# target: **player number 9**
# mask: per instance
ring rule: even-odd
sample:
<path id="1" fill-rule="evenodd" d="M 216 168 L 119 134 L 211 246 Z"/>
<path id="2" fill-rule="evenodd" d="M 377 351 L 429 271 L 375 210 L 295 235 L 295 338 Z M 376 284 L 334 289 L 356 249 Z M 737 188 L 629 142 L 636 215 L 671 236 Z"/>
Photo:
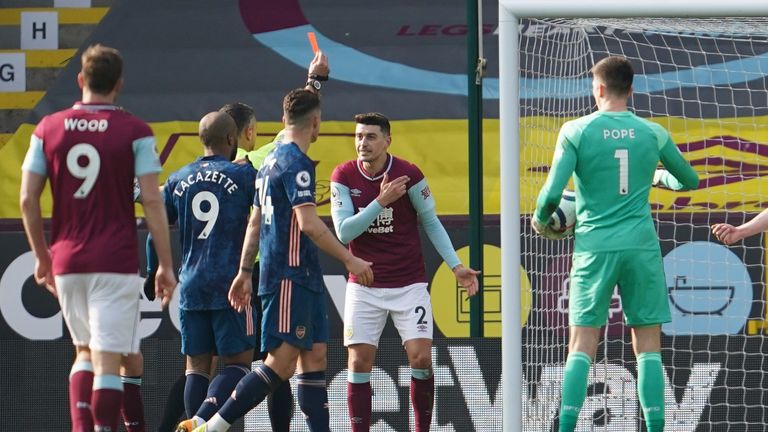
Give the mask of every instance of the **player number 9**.
<path id="1" fill-rule="evenodd" d="M 219 212 L 219 203 L 217 197 L 212 193 L 208 191 L 201 191 L 194 196 L 192 202 L 192 210 L 195 217 L 202 222 L 207 222 L 202 231 L 197 238 L 200 239 L 207 239 L 215 225 Z M 201 206 L 203 202 L 208 202 L 210 207 L 208 211 L 204 211 Z"/>
<path id="2" fill-rule="evenodd" d="M 74 193 L 74 198 L 79 199 L 86 198 L 92 189 L 94 185 L 100 170 L 100 157 L 98 152 L 93 145 L 86 143 L 79 143 L 72 147 L 67 153 L 66 162 L 67 168 L 74 177 L 85 180 Z M 88 160 L 85 166 L 81 166 L 79 162 L 80 157 L 84 157 Z"/>

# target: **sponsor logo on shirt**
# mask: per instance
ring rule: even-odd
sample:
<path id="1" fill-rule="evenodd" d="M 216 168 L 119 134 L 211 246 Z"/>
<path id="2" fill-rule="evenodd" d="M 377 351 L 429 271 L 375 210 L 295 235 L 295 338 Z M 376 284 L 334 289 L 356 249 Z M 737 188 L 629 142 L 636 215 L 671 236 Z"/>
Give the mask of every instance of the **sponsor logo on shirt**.
<path id="1" fill-rule="evenodd" d="M 377 234 L 381 234 L 390 233 L 394 232 L 394 227 L 393 222 L 394 220 L 393 209 L 386 206 L 379 214 L 376 219 L 372 223 L 367 230 L 368 233 Z"/>
<path id="2" fill-rule="evenodd" d="M 362 192 L 358 189 L 355 188 L 350 190 L 350 193 L 352 197 L 360 197 Z"/>

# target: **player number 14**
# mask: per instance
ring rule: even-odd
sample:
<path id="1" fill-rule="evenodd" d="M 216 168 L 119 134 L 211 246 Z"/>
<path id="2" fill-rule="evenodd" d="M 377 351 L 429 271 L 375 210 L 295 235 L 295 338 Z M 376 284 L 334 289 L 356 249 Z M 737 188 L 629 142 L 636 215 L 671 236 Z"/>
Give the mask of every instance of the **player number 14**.
<path id="1" fill-rule="evenodd" d="M 616 149 L 614 155 L 619 161 L 619 195 L 628 195 L 628 149 Z"/>
<path id="2" fill-rule="evenodd" d="M 266 177 L 256 179 L 255 186 L 257 195 L 258 193 L 261 210 L 262 219 L 264 224 L 269 225 L 272 223 L 272 219 L 274 212 L 274 208 L 272 204 L 271 196 L 268 194 L 269 176 L 264 176 Z"/>

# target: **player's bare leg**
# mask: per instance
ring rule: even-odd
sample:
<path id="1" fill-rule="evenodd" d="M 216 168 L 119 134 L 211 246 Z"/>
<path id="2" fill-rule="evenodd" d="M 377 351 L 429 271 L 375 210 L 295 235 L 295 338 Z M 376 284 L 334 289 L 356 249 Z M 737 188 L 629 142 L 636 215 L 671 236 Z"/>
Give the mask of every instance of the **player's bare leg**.
<path id="1" fill-rule="evenodd" d="M 370 382 L 370 377 L 377 350 L 377 347 L 369 344 L 360 343 L 348 345 L 348 375 L 347 398 L 350 421 L 352 432 L 368 432 L 370 428 L 372 405 L 372 390 Z"/>
<path id="2" fill-rule="evenodd" d="M 570 326 L 569 352 L 566 363 L 562 389 L 562 397 L 560 411 L 559 432 L 570 432 L 574 430 L 577 422 L 579 413 L 586 395 L 588 382 L 588 375 L 600 338 L 600 328 L 577 326 Z"/>
<path id="3" fill-rule="evenodd" d="M 143 356 L 141 352 L 130 354 L 122 357 L 122 364 L 120 370 L 120 376 L 123 386 L 123 400 L 121 408 L 121 412 L 125 427 L 127 432 L 144 432 L 146 427 L 145 424 L 144 407 L 141 393 L 141 389 L 143 370 Z"/>
<path id="4" fill-rule="evenodd" d="M 600 328 L 577 326 L 570 326 L 569 349 L 569 353 L 578 352 L 585 354 L 593 360 L 596 354 L 596 350 L 600 340 Z"/>
<path id="5" fill-rule="evenodd" d="M 94 379 L 91 403 L 95 430 L 106 430 L 117 431 L 118 428 L 123 395 L 122 386 L 119 375 L 122 354 L 117 353 L 92 350 L 91 355 L 94 371 Z"/>
<path id="6" fill-rule="evenodd" d="M 415 430 L 418 432 L 425 432 L 429 431 L 431 423 L 434 400 L 434 377 L 433 373 L 431 352 L 432 346 L 432 340 L 424 338 L 418 338 L 405 341 L 405 347 L 412 373 L 410 389 L 410 396 L 415 416 Z"/>
<path id="7" fill-rule="evenodd" d="M 637 359 L 637 370 L 638 376 L 637 387 L 638 395 L 644 415 L 648 432 L 659 432 L 664 430 L 664 375 L 660 352 L 661 344 L 661 329 L 659 325 L 650 326 L 632 328 L 632 339 L 635 355 Z"/>
<path id="8" fill-rule="evenodd" d="M 92 431 L 94 427 L 93 416 L 91 410 L 91 401 L 94 377 L 93 365 L 91 359 L 91 353 L 89 348 L 84 346 L 76 346 L 76 357 L 71 370 L 69 378 L 69 390 L 70 412 L 73 432 Z"/>

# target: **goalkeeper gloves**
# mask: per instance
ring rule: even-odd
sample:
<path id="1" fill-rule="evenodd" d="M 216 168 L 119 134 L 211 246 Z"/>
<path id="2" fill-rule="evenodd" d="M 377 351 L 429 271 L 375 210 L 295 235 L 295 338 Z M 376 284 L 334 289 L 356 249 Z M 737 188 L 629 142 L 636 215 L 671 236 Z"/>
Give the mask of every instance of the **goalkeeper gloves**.
<path id="1" fill-rule="evenodd" d="M 535 232 L 544 237 L 551 240 L 559 240 L 564 238 L 567 236 L 565 232 L 560 232 L 556 231 L 548 224 L 543 224 L 538 221 L 534 216 L 531 220 L 532 226 Z"/>
<path id="2" fill-rule="evenodd" d="M 666 186 L 666 182 L 664 180 L 664 176 L 665 178 L 668 173 L 668 171 L 664 169 L 656 169 L 653 177 L 652 186 L 658 186 L 660 183 L 662 186 Z"/>

